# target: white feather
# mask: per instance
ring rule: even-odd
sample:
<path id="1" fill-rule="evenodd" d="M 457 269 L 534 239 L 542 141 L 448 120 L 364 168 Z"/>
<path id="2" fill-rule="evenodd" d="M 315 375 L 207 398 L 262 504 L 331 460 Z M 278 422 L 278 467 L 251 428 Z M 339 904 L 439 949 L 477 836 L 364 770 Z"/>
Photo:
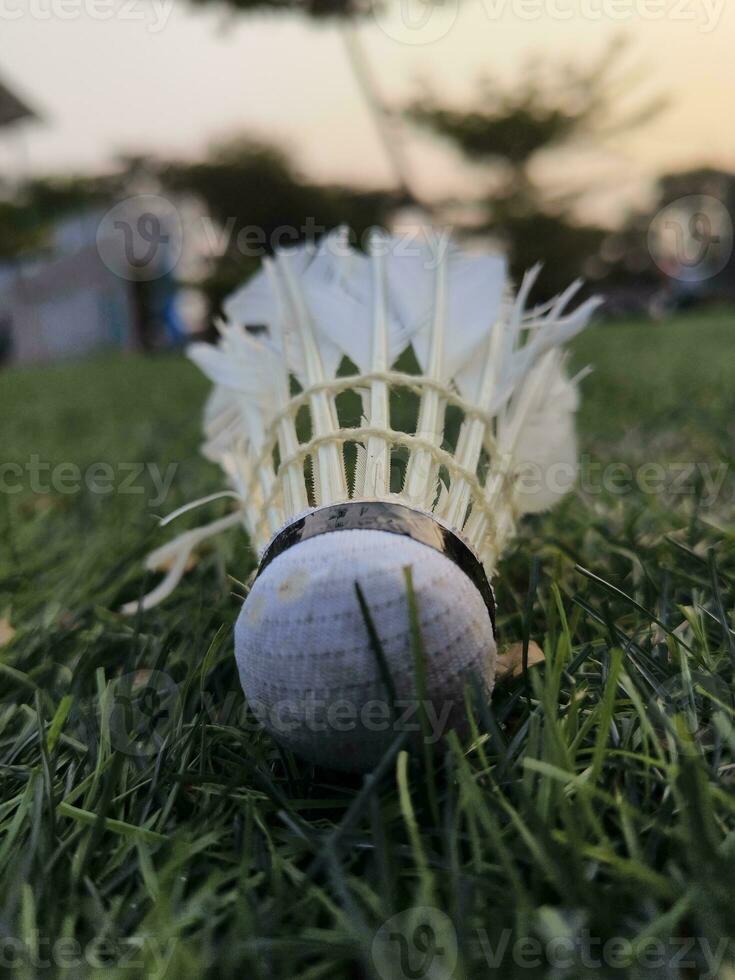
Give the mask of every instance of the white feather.
<path id="1" fill-rule="evenodd" d="M 297 437 L 291 387 L 294 378 L 309 391 L 306 400 L 310 424 L 313 503 L 321 505 L 350 499 L 392 499 L 431 513 L 460 532 L 490 571 L 514 527 L 515 515 L 549 508 L 567 487 L 551 480 L 558 463 L 570 470 L 577 454 L 574 433 L 576 385 L 566 379 L 558 348 L 585 326 L 598 301 L 589 299 L 570 313 L 566 309 L 579 288 L 577 282 L 551 302 L 529 308 L 529 298 L 540 268 L 529 270 L 515 296 L 507 282 L 505 262 L 499 257 L 463 255 L 454 246 L 418 245 L 374 233 L 366 255 L 349 248 L 346 229 L 338 229 L 314 245 L 282 250 L 224 304 L 227 316 L 217 346 L 193 344 L 189 356 L 216 385 L 205 412 L 205 455 L 221 464 L 233 489 L 242 497 L 244 519 L 259 550 L 266 546 L 270 534 L 310 507 L 302 449 Z M 390 484 L 391 451 L 397 443 L 390 428 L 390 381 L 382 377 L 411 345 L 422 372 L 415 380 L 421 391 L 415 444 L 410 444 L 403 489 L 392 495 Z M 362 400 L 361 426 L 371 433 L 356 434 L 357 458 L 352 486 L 348 487 L 333 382 L 344 357 L 361 373 L 377 377 L 354 385 Z M 476 410 L 462 421 L 452 467 L 443 455 L 446 404 L 457 393 Z M 535 486 L 520 478 L 530 463 L 537 478 Z M 280 462 L 276 466 L 269 448 L 275 438 Z M 450 482 L 438 479 L 445 464 Z"/>
<path id="2" fill-rule="evenodd" d="M 219 349 L 207 344 L 192 344 L 187 354 L 215 384 L 232 391 L 234 400 L 239 409 L 252 454 L 257 456 L 263 451 L 268 427 L 277 406 L 271 396 L 279 388 L 275 378 L 281 366 L 275 351 L 256 341 L 240 328 L 223 328 L 221 343 Z M 267 507 L 267 520 L 271 534 L 277 530 L 282 522 L 282 515 L 275 498 L 276 475 L 272 463 L 260 465 L 257 475 L 264 498 L 271 501 Z M 281 402 L 287 397 L 286 391 L 281 390 Z M 240 466 L 237 473 L 243 473 Z"/>
<path id="3" fill-rule="evenodd" d="M 400 302 L 403 291 L 389 293 L 389 278 L 401 281 L 395 270 L 399 266 L 405 272 L 406 261 L 396 254 L 398 242 L 377 232 L 371 236 L 369 255 L 350 250 L 347 244 L 347 230 L 343 228 L 327 236 L 304 276 L 304 292 L 318 334 L 339 349 L 352 361 L 361 373 L 385 373 L 408 346 L 419 323 L 408 319 Z M 390 494 L 390 449 L 387 441 L 378 436 L 367 438 L 365 463 L 354 486 L 353 495 L 368 498 L 384 498 Z M 364 404 L 368 428 L 380 430 L 389 428 L 389 396 L 387 382 L 377 379 L 372 381 Z"/>
<path id="4" fill-rule="evenodd" d="M 325 354 L 337 350 L 331 341 L 319 344 L 324 335 L 315 330 L 315 319 L 307 301 L 307 295 L 299 278 L 300 261 L 294 261 L 293 253 L 284 250 L 276 255 L 276 281 L 282 288 L 282 293 L 293 316 L 293 330 L 298 337 L 303 358 L 303 372 L 308 386 L 317 386 L 334 377 L 340 356 L 335 356 L 325 363 Z M 323 441 L 317 446 L 314 466 L 316 477 L 315 486 L 318 490 L 317 504 L 324 505 L 346 499 L 347 487 L 342 448 L 333 442 Z M 325 391 L 316 391 L 309 398 L 314 435 L 322 440 L 338 431 L 339 426 L 334 398 Z"/>
<path id="5" fill-rule="evenodd" d="M 577 448 L 574 417 L 578 406 L 578 392 L 576 386 L 565 375 L 563 358 L 558 351 L 551 351 L 530 373 L 523 385 L 531 390 L 532 396 L 525 407 L 522 388 L 510 405 L 500 433 L 499 442 L 502 447 L 505 427 L 510 429 L 514 439 L 512 448 L 515 483 L 515 503 L 520 514 L 539 512 L 550 508 L 570 489 L 576 476 L 577 460 Z M 524 414 L 516 419 L 517 410 Z"/>
<path id="6" fill-rule="evenodd" d="M 443 381 L 453 380 L 483 345 L 499 314 L 504 293 L 507 270 L 505 260 L 498 256 L 463 256 L 455 251 L 446 250 L 423 260 L 429 263 L 429 271 L 433 270 L 433 290 L 427 294 L 433 297 L 433 303 L 424 327 L 416 333 L 413 343 L 417 358 L 424 373 Z M 444 305 L 443 314 L 438 318 L 436 307 L 438 298 L 436 291 L 437 274 L 440 268 L 445 281 L 440 300 Z M 394 267 L 397 279 L 401 274 L 400 265 Z M 439 323 L 441 332 L 436 331 Z"/>
<path id="7" fill-rule="evenodd" d="M 431 324 L 419 330 L 412 342 L 423 373 L 442 382 L 452 381 L 475 355 L 486 345 L 490 331 L 497 319 L 501 307 L 505 284 L 505 261 L 495 256 L 464 257 L 453 251 L 434 254 L 434 286 Z M 432 502 L 426 493 L 431 471 L 431 453 L 417 448 L 411 455 L 407 468 L 404 492 L 409 500 L 417 506 L 428 508 Z M 440 445 L 442 440 L 445 405 L 436 390 L 428 388 L 422 396 L 417 434 L 434 445 Z M 448 501 L 442 501 L 440 509 L 445 510 Z"/>

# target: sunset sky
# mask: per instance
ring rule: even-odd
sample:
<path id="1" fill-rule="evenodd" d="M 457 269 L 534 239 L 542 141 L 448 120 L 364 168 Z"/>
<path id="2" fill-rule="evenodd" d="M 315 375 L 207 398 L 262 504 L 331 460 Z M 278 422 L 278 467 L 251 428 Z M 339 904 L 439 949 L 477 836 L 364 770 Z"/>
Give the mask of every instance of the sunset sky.
<path id="1" fill-rule="evenodd" d="M 6 174 L 30 165 L 35 171 L 90 170 L 108 165 L 116 153 L 145 152 L 184 156 L 199 154 L 214 140 L 243 131 L 289 147 L 300 170 L 316 179 L 388 184 L 392 174 L 350 70 L 341 36 L 333 25 L 315 26 L 294 15 L 229 18 L 223 11 L 202 13 L 178 0 L 83 0 L 0 0 L 0 77 L 43 114 L 44 122 L 27 128 L 23 141 L 2 139 L 0 159 Z M 528 59 L 538 55 L 589 64 L 615 36 L 625 33 L 631 41 L 626 60 L 639 79 L 638 96 L 666 95 L 668 111 L 636 132 L 575 158 L 573 165 L 548 169 L 561 186 L 584 187 L 588 213 L 610 219 L 643 196 L 655 173 L 701 163 L 735 168 L 735 129 L 732 106 L 735 89 L 735 11 L 718 0 L 506 0 L 449 0 L 420 27 L 417 0 L 405 0 L 407 7 L 366 19 L 359 32 L 384 98 L 395 103 L 415 92 L 420 81 L 428 81 L 458 104 L 472 95 L 474 79 L 484 72 L 508 82 L 520 76 Z M 428 138 L 407 132 L 403 140 L 413 180 L 421 194 L 471 194 L 483 181 L 481 172 L 462 166 L 454 155 Z"/>

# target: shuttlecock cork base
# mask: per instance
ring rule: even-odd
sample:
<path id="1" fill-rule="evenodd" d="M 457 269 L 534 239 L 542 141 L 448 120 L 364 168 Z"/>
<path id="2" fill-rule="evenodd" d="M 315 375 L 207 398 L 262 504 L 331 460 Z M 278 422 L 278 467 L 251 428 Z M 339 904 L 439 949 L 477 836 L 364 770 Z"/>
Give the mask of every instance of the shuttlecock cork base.
<path id="1" fill-rule="evenodd" d="M 495 672 L 494 597 L 482 567 L 466 544 L 430 516 L 391 502 L 350 502 L 316 510 L 286 527 L 268 548 L 236 626 L 236 655 L 244 691 L 253 710 L 275 737 L 302 756 L 336 769 L 367 770 L 375 766 L 400 731 L 436 741 L 451 728 L 464 728 L 466 694 L 475 690 L 490 696 Z M 425 675 L 425 690 L 419 690 L 416 667 L 405 642 L 412 630 L 405 570 L 410 568 Z M 371 637 L 355 584 L 360 588 L 376 636 Z M 427 731 L 421 729 L 422 712 Z"/>
<path id="2" fill-rule="evenodd" d="M 571 488 L 576 466 L 576 382 L 568 379 L 561 346 L 585 326 L 597 300 L 567 311 L 579 283 L 548 304 L 526 308 L 539 268 L 530 271 L 515 294 L 501 256 L 465 254 L 438 233 L 419 241 L 373 234 L 366 255 L 351 248 L 344 228 L 313 245 L 281 250 L 225 304 L 218 345 L 193 344 L 188 354 L 215 384 L 204 413 L 205 457 L 222 465 L 238 509 L 206 527 L 189 531 L 149 556 L 148 568 L 166 567 L 166 577 L 143 602 L 144 609 L 167 596 L 185 571 L 189 552 L 210 534 L 240 523 L 262 561 L 236 626 L 236 654 L 244 691 L 254 711 L 279 741 L 319 764 L 357 770 L 372 767 L 421 699 L 435 737 L 464 722 L 465 687 L 491 694 L 495 668 L 494 603 L 489 583 L 522 515 L 548 509 Z M 412 596 L 404 569 L 411 568 Z M 424 655 L 415 655 L 417 635 Z"/>

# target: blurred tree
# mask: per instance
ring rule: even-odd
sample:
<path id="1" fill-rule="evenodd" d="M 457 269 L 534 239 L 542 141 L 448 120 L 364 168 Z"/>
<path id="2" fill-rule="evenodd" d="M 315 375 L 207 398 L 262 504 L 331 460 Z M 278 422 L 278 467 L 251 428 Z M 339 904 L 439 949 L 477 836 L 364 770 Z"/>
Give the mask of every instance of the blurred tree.
<path id="1" fill-rule="evenodd" d="M 0 201 L 0 261 L 12 260 L 24 253 L 39 246 L 43 240 L 42 230 L 35 221 L 31 220 L 26 208 L 14 202 Z"/>
<path id="2" fill-rule="evenodd" d="M 735 214 L 735 173 L 708 167 L 702 167 L 676 173 L 664 174 L 657 179 L 657 207 L 661 208 L 689 196 L 708 196 L 719 200 L 731 214 Z"/>
<path id="3" fill-rule="evenodd" d="M 0 200 L 0 260 L 11 260 L 30 252 L 37 252 L 47 246 L 51 230 L 58 221 L 68 216 L 111 205 L 124 187 L 123 175 L 98 177 L 54 177 L 34 178 L 15 190 L 12 200 Z"/>
<path id="4" fill-rule="evenodd" d="M 26 208 L 33 214 L 40 216 L 45 224 L 51 224 L 58 220 L 68 216 L 110 205 L 125 191 L 126 175 L 121 173 L 108 176 L 75 176 L 35 178 L 25 184 L 22 193 Z"/>
<path id="5" fill-rule="evenodd" d="M 396 195 L 383 191 L 361 191 L 347 187 L 311 184 L 298 175 L 283 152 L 273 147 L 245 139 L 237 139 L 215 148 L 205 161 L 194 163 L 168 163 L 158 170 L 163 185 L 175 191 L 193 193 L 203 200 L 223 233 L 218 236 L 221 246 L 206 287 L 212 310 L 216 311 L 222 299 L 259 265 L 263 255 L 271 253 L 275 247 L 292 245 L 304 240 L 317 238 L 326 231 L 341 224 L 348 224 L 359 238 L 371 226 L 385 223 L 389 214 L 400 202 Z"/>
<path id="6" fill-rule="evenodd" d="M 262 11 L 284 12 L 299 12 L 315 18 L 346 17 L 352 17 L 366 14 L 370 12 L 374 5 L 373 0 L 190 0 L 197 5 L 211 5 L 215 3 L 243 13 Z"/>
<path id="7" fill-rule="evenodd" d="M 735 301 L 735 252 L 733 248 L 733 216 L 735 212 L 735 173 L 704 167 L 660 176 L 656 182 L 651 207 L 631 214 L 622 228 L 606 239 L 602 255 L 607 268 L 607 281 L 621 286 L 635 281 L 640 289 L 647 289 L 650 298 L 658 298 L 664 305 L 698 301 Z"/>
<path id="8" fill-rule="evenodd" d="M 623 45 L 618 40 L 589 70 L 540 62 L 529 64 L 519 85 L 509 90 L 487 79 L 480 82 L 477 108 L 455 109 L 442 104 L 430 90 L 405 108 L 408 119 L 451 143 L 469 161 L 487 168 L 492 188 L 477 202 L 481 219 L 475 230 L 490 232 L 505 241 L 516 277 L 541 257 L 550 259 L 540 279 L 545 292 L 556 292 L 581 273 L 593 274 L 595 266 L 586 261 L 597 255 L 607 231 L 579 221 L 575 208 L 577 195 L 555 197 L 536 176 L 541 162 L 557 150 L 567 152 L 647 119 L 660 108 L 660 102 L 651 103 L 623 117 L 616 108 L 627 91 L 628 79 L 616 80 Z"/>

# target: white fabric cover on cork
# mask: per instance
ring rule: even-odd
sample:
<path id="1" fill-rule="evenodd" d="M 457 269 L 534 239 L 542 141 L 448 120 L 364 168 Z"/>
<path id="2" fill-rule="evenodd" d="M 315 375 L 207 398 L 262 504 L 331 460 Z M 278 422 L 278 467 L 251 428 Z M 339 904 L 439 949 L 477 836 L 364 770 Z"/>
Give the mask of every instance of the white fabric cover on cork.
<path id="1" fill-rule="evenodd" d="M 397 733 L 388 716 L 388 699 L 356 594 L 355 581 L 360 584 L 383 647 L 399 701 L 398 728 L 418 729 L 419 719 L 404 567 L 411 566 L 426 664 L 430 720 L 437 736 L 465 719 L 464 690 L 473 672 L 489 697 L 494 681 L 496 650 L 489 613 L 477 588 L 453 561 L 427 545 L 391 532 L 361 529 L 329 532 L 296 544 L 276 558 L 256 580 L 236 623 L 236 654 L 242 684 L 249 703 L 262 722 L 282 743 L 321 765 L 352 770 L 372 768 Z"/>

